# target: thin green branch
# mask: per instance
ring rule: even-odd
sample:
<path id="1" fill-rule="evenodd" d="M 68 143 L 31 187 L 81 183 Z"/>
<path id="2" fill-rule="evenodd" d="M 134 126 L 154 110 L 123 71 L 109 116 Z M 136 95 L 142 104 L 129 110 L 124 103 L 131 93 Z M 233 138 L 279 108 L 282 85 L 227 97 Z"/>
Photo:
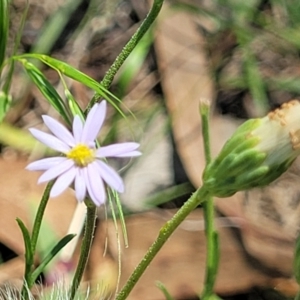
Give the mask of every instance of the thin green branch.
<path id="1" fill-rule="evenodd" d="M 158 237 L 150 247 L 147 252 L 126 283 L 122 289 L 117 296 L 115 300 L 125 300 L 146 269 L 159 251 L 175 230 L 192 211 L 200 204 L 206 200 L 209 195 L 208 191 L 206 190 L 205 186 L 200 187 L 189 199 L 177 212 L 172 219 L 167 222 L 160 230 Z"/>
<path id="2" fill-rule="evenodd" d="M 31 238 L 31 244 L 32 252 L 34 255 L 36 248 L 36 246 L 40 230 L 44 214 L 49 198 L 50 192 L 53 185 L 55 181 L 50 181 L 47 185 L 45 190 L 38 208 L 33 226 Z M 30 284 L 28 283 L 27 283 L 28 285 Z M 28 287 L 31 288 L 31 286 Z"/>
<path id="3" fill-rule="evenodd" d="M 219 261 L 219 247 L 218 234 L 214 227 L 214 220 L 215 214 L 213 197 L 208 195 L 207 201 L 203 203 L 203 207 L 205 223 L 206 245 L 206 266 L 204 288 L 201 299 L 206 300 L 210 299 L 213 294 L 213 290 L 215 282 Z M 209 127 L 210 103 L 207 101 L 202 101 L 200 105 L 200 112 L 202 123 L 202 132 L 206 165 L 211 162 L 210 136 Z"/>
<path id="4" fill-rule="evenodd" d="M 90 251 L 92 244 L 94 234 L 97 208 L 93 203 L 87 203 L 87 201 L 86 200 L 87 207 L 87 211 L 85 229 L 84 237 L 82 242 L 79 260 L 75 274 L 72 283 L 69 294 L 69 300 L 73 300 L 75 296 L 79 286 L 86 266 L 89 256 Z"/>
<path id="5" fill-rule="evenodd" d="M 160 11 L 163 4 L 164 0 L 154 0 L 153 4 L 151 9 L 139 28 L 124 47 L 121 52 L 117 57 L 107 72 L 101 83 L 107 90 L 109 88 L 116 74 L 124 62 L 147 31 L 153 23 L 157 17 Z M 90 102 L 87 107 L 88 112 L 94 104 L 100 100 L 101 96 L 96 93 Z"/>

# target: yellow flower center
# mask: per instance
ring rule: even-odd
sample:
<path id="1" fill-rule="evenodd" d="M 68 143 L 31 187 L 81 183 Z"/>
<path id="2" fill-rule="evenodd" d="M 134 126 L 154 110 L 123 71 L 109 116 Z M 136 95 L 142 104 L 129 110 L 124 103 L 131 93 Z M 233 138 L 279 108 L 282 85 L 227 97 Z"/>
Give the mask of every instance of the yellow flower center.
<path id="1" fill-rule="evenodd" d="M 67 153 L 67 157 L 73 160 L 77 166 L 81 167 L 85 167 L 86 166 L 93 161 L 94 161 L 95 157 L 94 154 L 94 150 L 90 148 L 83 144 L 79 144 L 77 145 Z"/>

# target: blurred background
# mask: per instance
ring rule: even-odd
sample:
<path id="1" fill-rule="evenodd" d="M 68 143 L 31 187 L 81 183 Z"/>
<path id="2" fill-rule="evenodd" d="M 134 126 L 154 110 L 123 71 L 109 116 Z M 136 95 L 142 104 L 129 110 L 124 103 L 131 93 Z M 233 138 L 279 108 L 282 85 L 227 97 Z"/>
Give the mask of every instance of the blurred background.
<path id="1" fill-rule="evenodd" d="M 156 237 L 160 228 L 201 184 L 201 175 L 205 165 L 199 113 L 199 103 L 208 100 L 211 104 L 211 137 L 212 151 L 215 156 L 225 142 L 242 122 L 249 118 L 261 117 L 271 110 L 290 100 L 300 98 L 300 2 L 296 0 L 253 0 L 165 1 L 158 19 L 130 56 L 114 80 L 111 91 L 122 100 L 126 121 L 111 108 L 100 138 L 101 142 L 136 140 L 141 143 L 143 156 L 132 162 L 120 160 L 113 165 L 124 176 L 126 191 L 121 197 L 126 217 L 129 247 L 124 246 L 121 229 L 116 228 L 108 208 L 100 208 L 95 239 L 89 264 L 85 274 L 85 284 L 91 286 L 93 299 L 112 299 L 119 282 L 123 284 Z M 240 193 L 225 199 L 216 199 L 216 225 L 221 235 L 221 262 L 215 291 L 224 299 L 236 300 L 241 299 L 292 299 L 298 288 L 293 278 L 292 264 L 294 244 L 299 230 L 300 204 L 299 165 L 298 159 L 287 173 L 266 188 Z M 71 64 L 98 81 L 102 80 L 106 71 L 148 13 L 152 1 L 140 0 L 57 0 L 29 1 L 28 10 L 26 1 L 10 0 L 10 27 L 7 55 L 11 55 L 24 15 L 25 23 L 17 53 L 45 53 Z M 30 226 L 44 187 L 35 185 L 39 175 L 23 170 L 28 161 L 51 155 L 49 151 L 36 143 L 27 130 L 30 126 L 44 129 L 41 120 L 42 113 L 59 117 L 17 64 L 14 72 L 10 107 L 0 126 L 0 284 L 18 287 L 22 284 L 24 247 L 22 238 L 15 220 L 17 216 Z M 130 295 L 129 299 L 161 300 L 165 297 L 157 286 L 160 281 L 175 299 L 189 300 L 196 299 L 203 286 L 205 255 L 204 223 L 200 207 L 180 227 L 164 247 Z M 77 206 L 72 189 L 63 195 L 50 201 L 39 244 L 39 260 L 54 241 L 66 233 L 73 218 Z M 39 280 L 43 283 L 61 273 L 67 283 L 78 255 L 78 246 L 69 258 L 68 265 L 59 260 L 51 265 Z M 66 83 L 81 107 L 85 108 L 94 93 L 79 83 L 67 79 Z M 63 87 L 57 72 L 43 65 L 39 65 L 43 72 L 59 93 L 63 94 Z"/>

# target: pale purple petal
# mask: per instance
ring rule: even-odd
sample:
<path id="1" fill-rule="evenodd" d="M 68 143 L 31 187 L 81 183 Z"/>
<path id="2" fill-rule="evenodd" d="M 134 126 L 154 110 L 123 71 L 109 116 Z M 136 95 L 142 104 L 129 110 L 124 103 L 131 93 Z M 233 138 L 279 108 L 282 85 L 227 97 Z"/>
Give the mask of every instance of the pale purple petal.
<path id="1" fill-rule="evenodd" d="M 103 100 L 100 104 L 95 104 L 89 113 L 85 122 L 81 138 L 81 142 L 87 143 L 91 142 L 95 140 L 103 124 L 106 114 L 106 101 Z"/>
<path id="2" fill-rule="evenodd" d="M 93 202 L 98 206 L 102 205 L 105 202 L 106 196 L 103 182 L 98 172 L 97 167 L 94 163 L 91 163 L 85 168 L 83 173 L 85 178 L 85 182 L 87 187 L 87 190 Z"/>
<path id="3" fill-rule="evenodd" d="M 77 144 L 78 143 L 79 143 L 81 139 L 83 128 L 83 123 L 79 115 L 75 115 L 73 122 L 73 126 L 72 126 L 74 138 Z"/>
<path id="4" fill-rule="evenodd" d="M 27 165 L 25 169 L 32 171 L 37 171 L 46 170 L 62 162 L 67 159 L 64 157 L 49 157 L 51 158 L 47 158 L 36 161 L 31 163 Z"/>
<path id="5" fill-rule="evenodd" d="M 63 173 L 74 167 L 74 161 L 69 159 L 65 159 L 62 163 L 59 164 L 54 166 L 43 173 L 40 177 L 38 181 L 38 183 L 46 182 L 51 180 L 59 176 Z"/>
<path id="6" fill-rule="evenodd" d="M 70 169 L 58 177 L 55 182 L 50 192 L 50 197 L 55 197 L 59 195 L 67 189 L 73 181 L 75 177 L 77 172 L 76 168 L 70 168 Z"/>
<path id="7" fill-rule="evenodd" d="M 44 122 L 49 129 L 55 136 L 69 145 L 69 146 L 74 147 L 75 143 L 75 140 L 71 133 L 67 130 L 65 126 L 64 126 L 60 123 L 51 117 L 46 115 L 43 115 L 42 117 Z"/>
<path id="8" fill-rule="evenodd" d="M 109 157 L 125 157 L 132 156 L 128 154 L 132 153 L 134 156 L 138 156 L 134 154 L 141 153 L 138 151 L 134 151 L 140 146 L 138 143 L 130 142 L 128 143 L 119 143 L 101 147 L 96 151 L 96 157 L 100 158 Z"/>
<path id="9" fill-rule="evenodd" d="M 41 131 L 34 128 L 30 128 L 29 130 L 34 137 L 41 142 L 51 148 L 58 151 L 63 153 L 67 153 L 70 149 L 70 147 L 64 142 L 60 140 L 56 137 L 47 133 L 45 133 Z"/>
<path id="10" fill-rule="evenodd" d="M 116 171 L 103 162 L 99 160 L 96 161 L 98 167 L 98 171 L 103 180 L 112 188 L 117 191 L 121 193 L 124 192 L 124 184 L 122 179 Z"/>
<path id="11" fill-rule="evenodd" d="M 121 154 L 116 157 L 136 157 L 141 155 L 142 153 L 139 151 L 131 151 L 133 152 L 129 152 L 122 154 Z"/>
<path id="12" fill-rule="evenodd" d="M 82 173 L 82 169 L 80 168 L 78 168 L 78 171 L 75 178 L 74 188 L 75 188 L 76 199 L 80 202 L 81 202 L 85 199 L 86 195 L 86 185 L 83 174 Z"/>

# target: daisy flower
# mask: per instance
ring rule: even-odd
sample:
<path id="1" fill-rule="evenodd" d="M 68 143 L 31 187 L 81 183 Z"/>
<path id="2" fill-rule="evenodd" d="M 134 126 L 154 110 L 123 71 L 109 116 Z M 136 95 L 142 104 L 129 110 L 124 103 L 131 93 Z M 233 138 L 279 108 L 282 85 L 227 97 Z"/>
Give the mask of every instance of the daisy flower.
<path id="1" fill-rule="evenodd" d="M 57 178 L 50 192 L 50 197 L 56 197 L 64 191 L 74 182 L 75 195 L 78 201 L 82 202 L 88 194 L 95 205 L 99 206 L 105 202 L 106 196 L 104 182 L 113 189 L 120 193 L 124 192 L 124 185 L 123 181 L 116 171 L 114 170 L 103 161 L 107 157 L 135 157 L 141 154 L 137 149 L 140 144 L 132 142 L 114 144 L 97 148 L 96 147 L 95 139 L 103 124 L 106 114 L 106 101 L 103 101 L 99 104 L 95 104 L 89 113 L 84 124 L 77 114 L 74 118 L 72 128 L 73 134 L 56 120 L 46 115 L 42 116 L 44 123 L 53 134 L 49 134 L 33 128 L 29 129 L 32 135 L 38 140 L 49 147 L 64 154 L 64 156 L 60 156 L 42 159 L 29 164 L 26 169 L 33 171 L 46 171 L 38 178 L 38 183 L 47 182 Z"/>

